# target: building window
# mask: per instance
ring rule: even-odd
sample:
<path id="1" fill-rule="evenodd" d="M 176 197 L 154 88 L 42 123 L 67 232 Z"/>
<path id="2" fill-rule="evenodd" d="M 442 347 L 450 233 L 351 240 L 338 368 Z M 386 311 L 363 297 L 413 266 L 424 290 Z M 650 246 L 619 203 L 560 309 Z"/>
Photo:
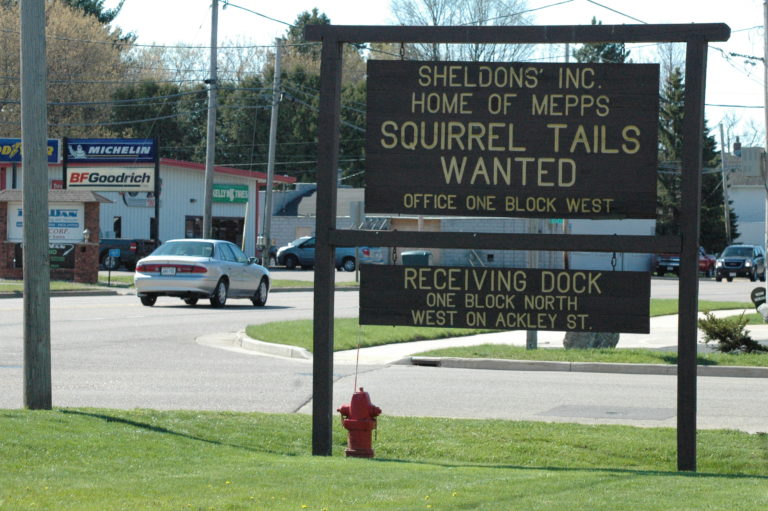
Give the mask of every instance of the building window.
<path id="1" fill-rule="evenodd" d="M 202 238 L 202 217 L 198 216 L 185 216 L 185 238 Z"/>
<path id="2" fill-rule="evenodd" d="M 211 238 L 216 239 L 230 241 L 239 246 L 242 242 L 243 237 L 244 219 L 235 217 L 212 217 L 212 231 Z M 202 217 L 198 216 L 185 216 L 185 238 L 201 238 L 203 235 Z"/>
<path id="3" fill-rule="evenodd" d="M 113 236 L 116 238 L 122 238 L 121 221 L 121 217 L 119 216 L 114 216 L 113 219 Z"/>

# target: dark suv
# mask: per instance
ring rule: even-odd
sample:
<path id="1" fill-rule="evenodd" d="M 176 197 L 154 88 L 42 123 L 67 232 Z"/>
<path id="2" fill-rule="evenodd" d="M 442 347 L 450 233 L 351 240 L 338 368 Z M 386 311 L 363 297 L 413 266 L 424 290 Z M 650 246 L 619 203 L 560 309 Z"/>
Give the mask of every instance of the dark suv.
<path id="1" fill-rule="evenodd" d="M 755 282 L 758 278 L 764 282 L 766 277 L 765 258 L 765 253 L 763 247 L 758 245 L 731 245 L 726 248 L 716 260 L 716 279 L 719 283 L 725 277 L 729 283 L 736 277 L 745 277 Z"/>

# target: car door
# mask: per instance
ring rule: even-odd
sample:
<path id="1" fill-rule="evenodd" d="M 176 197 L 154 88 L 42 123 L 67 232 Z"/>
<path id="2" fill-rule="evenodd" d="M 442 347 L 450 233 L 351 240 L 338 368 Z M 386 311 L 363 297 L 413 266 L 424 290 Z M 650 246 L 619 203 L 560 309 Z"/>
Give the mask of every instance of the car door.
<path id="1" fill-rule="evenodd" d="M 239 290 L 243 295 L 248 296 L 254 294 L 259 284 L 262 275 L 258 266 L 250 263 L 249 258 L 235 244 L 229 245 L 235 259 L 235 263 L 233 267 L 233 272 L 238 272 L 239 284 Z"/>
<path id="2" fill-rule="evenodd" d="M 234 254 L 229 243 L 222 243 L 218 246 L 221 263 L 223 266 L 223 273 L 227 274 L 229 278 L 229 295 L 236 295 L 241 293 L 243 276 L 238 265 Z"/>
<path id="3" fill-rule="evenodd" d="M 302 266 L 313 266 L 315 261 L 315 238 L 313 237 L 307 240 L 301 244 L 297 252 L 298 252 L 299 264 Z"/>

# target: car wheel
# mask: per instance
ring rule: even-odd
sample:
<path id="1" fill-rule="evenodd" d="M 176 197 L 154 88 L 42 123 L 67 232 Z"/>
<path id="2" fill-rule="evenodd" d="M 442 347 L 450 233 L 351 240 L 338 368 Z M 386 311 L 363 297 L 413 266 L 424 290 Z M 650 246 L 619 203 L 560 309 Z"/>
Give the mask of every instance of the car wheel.
<path id="1" fill-rule="evenodd" d="M 194 306 L 198 303 L 198 298 L 196 297 L 192 297 L 188 298 L 184 298 L 183 300 L 187 305 Z"/>
<path id="2" fill-rule="evenodd" d="M 289 255 L 290 256 L 286 256 L 285 263 L 285 267 L 290 270 L 295 269 L 298 264 L 298 260 L 295 256 Z"/>
<path id="3" fill-rule="evenodd" d="M 140 297 L 140 302 L 141 300 L 142 305 L 151 307 L 152 306 L 156 303 L 157 297 L 158 296 L 152 295 L 146 295 Z"/>
<path id="4" fill-rule="evenodd" d="M 263 306 L 266 304 L 268 296 L 268 285 L 266 279 L 262 278 L 254 296 L 251 300 L 254 306 Z"/>
<path id="5" fill-rule="evenodd" d="M 224 307 L 227 299 L 228 287 L 226 281 L 223 279 L 218 282 L 210 299 L 211 306 L 215 308 L 220 308 Z"/>
<path id="6" fill-rule="evenodd" d="M 355 270 L 355 262 L 354 258 L 348 257 L 349 258 L 345 258 L 342 262 L 342 267 L 344 271 L 351 272 Z"/>
<path id="7" fill-rule="evenodd" d="M 734 281 L 733 280 L 733 277 L 727 277 L 727 281 L 730 282 Z"/>
<path id="8" fill-rule="evenodd" d="M 753 282 L 758 280 L 758 276 L 756 270 L 753 270 L 749 277 L 750 281 L 752 281 Z"/>
<path id="9" fill-rule="evenodd" d="M 761 272 L 759 279 L 764 282 L 766 281 L 766 273 L 764 270 L 762 274 Z"/>

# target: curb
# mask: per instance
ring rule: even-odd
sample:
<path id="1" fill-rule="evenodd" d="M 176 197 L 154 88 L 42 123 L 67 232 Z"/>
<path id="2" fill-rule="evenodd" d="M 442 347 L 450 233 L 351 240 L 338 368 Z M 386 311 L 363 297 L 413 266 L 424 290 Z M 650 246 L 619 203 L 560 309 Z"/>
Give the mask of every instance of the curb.
<path id="1" fill-rule="evenodd" d="M 90 296 L 111 296 L 121 294 L 116 290 L 84 290 L 59 290 L 50 292 L 50 297 L 67 297 Z M 0 299 L 9 298 L 23 298 L 24 294 L 20 291 L 9 291 L 7 292 L 0 292 Z"/>
<path id="2" fill-rule="evenodd" d="M 677 365 L 645 364 L 629 364 L 611 363 L 528 361 L 497 359 L 477 359 L 450 357 L 416 357 L 410 357 L 411 364 L 436 367 L 499 370 L 579 372 L 666 375 L 677 375 Z M 697 366 L 697 376 L 724 377 L 763 378 L 768 378 L 768 368 L 764 367 L 729 366 Z"/>
<path id="3" fill-rule="evenodd" d="M 287 345 L 269 343 L 253 339 L 248 336 L 242 330 L 236 333 L 235 344 L 243 348 L 261 353 L 267 355 L 278 356 L 288 358 L 312 360 L 312 353 L 303 348 Z"/>
<path id="4" fill-rule="evenodd" d="M 89 296 L 109 296 L 121 294 L 128 294 L 135 293 L 131 288 L 129 292 L 120 292 L 120 289 L 130 289 L 128 288 L 115 288 L 115 290 L 104 290 L 100 289 L 92 290 L 85 289 L 79 290 L 59 290 L 50 292 L 50 297 Z M 270 293 L 313 291 L 313 287 L 290 287 L 286 288 L 276 288 L 270 289 Z M 4 291 L 0 293 L 0 299 L 11 298 L 23 298 L 23 291 Z M 337 291 L 358 291 L 359 287 L 348 287 L 338 287 L 334 289 Z"/>

